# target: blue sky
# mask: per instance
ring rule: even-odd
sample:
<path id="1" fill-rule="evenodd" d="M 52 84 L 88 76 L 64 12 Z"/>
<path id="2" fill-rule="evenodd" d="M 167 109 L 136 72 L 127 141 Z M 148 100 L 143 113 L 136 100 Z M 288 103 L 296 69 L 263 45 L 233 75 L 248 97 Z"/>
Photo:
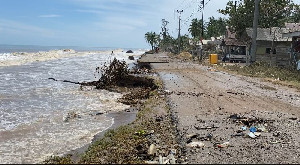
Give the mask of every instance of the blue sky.
<path id="1" fill-rule="evenodd" d="M 133 48 L 147 48 L 151 47 L 145 41 L 144 34 L 150 31 L 161 32 L 161 19 L 165 19 L 169 21 L 168 28 L 171 35 L 176 37 L 178 28 L 178 14 L 174 11 L 183 9 L 182 18 L 182 35 L 187 33 L 189 22 L 192 18 L 201 18 L 201 13 L 197 11 L 200 0 L 0 0 L 0 44 L 28 45 L 71 46 L 104 47 Z M 205 9 L 204 16 L 205 21 L 210 16 L 218 17 L 222 15 L 217 12 L 217 9 L 224 8 L 228 0 L 211 0 L 207 5 Z"/>

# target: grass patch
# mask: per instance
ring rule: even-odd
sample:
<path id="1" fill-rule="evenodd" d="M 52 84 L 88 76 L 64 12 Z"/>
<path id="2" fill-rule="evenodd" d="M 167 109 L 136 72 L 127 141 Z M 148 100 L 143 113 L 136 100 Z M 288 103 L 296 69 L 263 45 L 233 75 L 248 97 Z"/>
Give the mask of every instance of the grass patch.
<path id="1" fill-rule="evenodd" d="M 102 139 L 96 142 L 90 146 L 86 152 L 82 157 L 79 163 L 90 164 L 95 164 L 93 163 L 102 164 L 135 164 L 142 163 L 142 154 L 146 154 L 147 150 L 143 150 L 143 148 L 148 148 L 144 145 L 147 145 L 147 140 L 143 133 L 144 131 L 138 127 L 125 126 L 121 126 L 115 130 L 111 130 L 107 131 Z"/>
<path id="2" fill-rule="evenodd" d="M 265 78 L 265 80 L 274 82 L 275 83 L 288 86 L 293 87 L 300 89 L 300 71 L 298 71 L 292 68 L 285 68 L 270 66 L 269 64 L 261 62 L 257 62 L 248 66 L 232 65 L 221 66 L 223 67 L 218 66 L 218 70 L 219 69 L 223 68 L 224 70 L 243 75 L 253 77 Z"/>
<path id="3" fill-rule="evenodd" d="M 52 156 L 44 161 L 45 164 L 71 164 L 73 163 L 71 159 L 71 157 L 72 156 L 68 155 L 64 157 L 54 156 Z"/>

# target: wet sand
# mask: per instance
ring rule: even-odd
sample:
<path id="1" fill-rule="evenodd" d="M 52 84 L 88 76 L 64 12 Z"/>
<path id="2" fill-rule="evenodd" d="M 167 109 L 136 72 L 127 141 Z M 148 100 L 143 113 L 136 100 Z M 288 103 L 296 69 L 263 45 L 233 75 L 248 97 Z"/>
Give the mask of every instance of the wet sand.
<path id="1" fill-rule="evenodd" d="M 137 108 L 136 107 L 132 107 L 124 111 L 119 112 L 115 112 L 106 114 L 106 117 L 110 117 L 114 118 L 114 122 L 113 125 L 104 131 L 101 132 L 95 135 L 91 143 L 84 146 L 75 150 L 70 151 L 65 154 L 66 155 L 71 155 L 71 158 L 72 162 L 77 162 L 80 160 L 80 156 L 86 151 L 90 145 L 104 137 L 104 135 L 107 131 L 111 129 L 115 129 L 123 125 L 126 125 L 131 123 L 135 120 L 137 112 Z"/>

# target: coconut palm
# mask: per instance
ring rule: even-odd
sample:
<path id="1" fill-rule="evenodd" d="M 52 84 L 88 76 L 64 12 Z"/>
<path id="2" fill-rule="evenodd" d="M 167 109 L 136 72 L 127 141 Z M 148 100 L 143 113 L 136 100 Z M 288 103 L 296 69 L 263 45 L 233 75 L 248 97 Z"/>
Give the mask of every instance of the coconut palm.
<path id="1" fill-rule="evenodd" d="M 202 20 L 194 19 L 193 19 L 188 30 L 191 34 L 194 39 L 200 39 L 202 30 Z"/>
<path id="2" fill-rule="evenodd" d="M 154 46 L 157 46 L 159 43 L 160 39 L 160 35 L 159 35 L 154 32 L 148 32 L 145 34 L 145 38 L 147 42 L 151 45 L 152 49 L 153 50 L 154 50 Z"/>

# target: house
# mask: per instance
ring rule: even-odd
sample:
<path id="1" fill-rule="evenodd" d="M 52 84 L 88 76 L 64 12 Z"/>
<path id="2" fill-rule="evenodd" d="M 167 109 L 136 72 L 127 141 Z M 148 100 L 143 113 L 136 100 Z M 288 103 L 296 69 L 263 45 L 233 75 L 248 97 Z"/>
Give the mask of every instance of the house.
<path id="1" fill-rule="evenodd" d="M 292 62 L 296 63 L 296 62 L 300 61 L 300 23 L 288 23 L 290 24 L 286 24 L 287 29 L 288 27 L 288 32 L 284 33 L 283 36 L 284 37 L 288 37 L 292 38 L 291 51 L 290 53 L 292 58 Z"/>
<path id="2" fill-rule="evenodd" d="M 292 41 L 292 37 L 283 36 L 283 34 L 288 32 L 290 30 L 287 28 L 271 27 L 273 28 L 258 28 L 257 31 L 257 46 L 256 57 L 256 61 L 262 61 L 267 62 L 271 65 L 282 66 L 290 66 L 291 64 L 292 58 L 290 53 L 290 49 Z M 247 28 L 246 31 L 247 34 L 251 39 L 253 30 L 252 28 Z M 251 43 L 250 46 L 251 48 Z"/>
<path id="3" fill-rule="evenodd" d="M 229 27 L 227 25 L 226 30 L 227 28 L 226 32 L 225 37 L 220 45 L 222 48 L 223 56 L 225 56 L 228 61 L 233 62 L 246 62 L 249 57 L 249 44 L 247 39 L 245 40 L 240 40 L 235 37 L 236 35 L 236 33 L 230 31 Z"/>

